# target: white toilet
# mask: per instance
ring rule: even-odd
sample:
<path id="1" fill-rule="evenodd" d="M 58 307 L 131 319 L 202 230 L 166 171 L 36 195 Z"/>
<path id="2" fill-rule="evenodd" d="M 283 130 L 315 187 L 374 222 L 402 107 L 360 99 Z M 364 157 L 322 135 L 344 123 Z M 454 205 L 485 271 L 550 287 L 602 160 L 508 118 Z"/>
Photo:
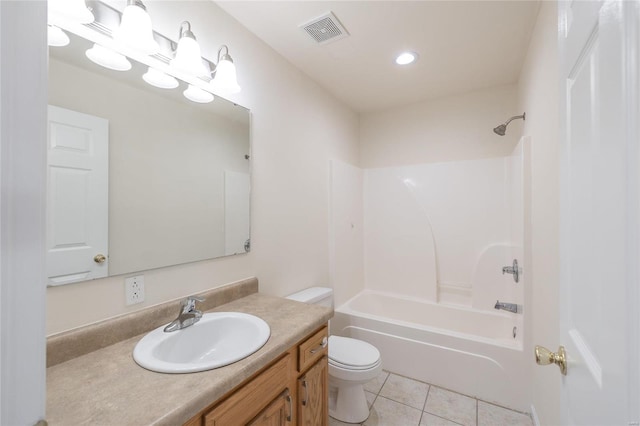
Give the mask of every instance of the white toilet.
<path id="1" fill-rule="evenodd" d="M 329 336 L 329 412 L 330 416 L 343 422 L 352 423 L 361 423 L 369 417 L 369 411 L 363 385 L 378 376 L 382 370 L 382 363 L 378 349 L 367 342 L 351 338 L 336 336 Z M 332 288 L 312 287 L 291 295 L 286 298 L 302 302 L 333 307 L 333 292 Z"/>

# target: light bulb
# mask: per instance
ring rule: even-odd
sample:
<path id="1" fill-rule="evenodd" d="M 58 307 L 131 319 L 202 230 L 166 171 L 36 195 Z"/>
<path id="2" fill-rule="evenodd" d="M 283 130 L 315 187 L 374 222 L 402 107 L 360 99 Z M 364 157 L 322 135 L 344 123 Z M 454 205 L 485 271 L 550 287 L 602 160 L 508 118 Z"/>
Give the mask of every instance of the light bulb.
<path id="1" fill-rule="evenodd" d="M 92 61 L 97 64 L 110 69 L 118 71 L 126 71 L 131 69 L 132 65 L 125 56 L 98 44 L 94 44 L 93 47 L 85 52 L 86 56 Z"/>
<path id="2" fill-rule="evenodd" d="M 149 67 L 148 70 L 142 77 L 144 81 L 153 86 L 164 89 L 171 89 L 175 88 L 179 86 L 179 82 L 173 77 L 152 67 Z"/>
<path id="3" fill-rule="evenodd" d="M 159 44 L 154 40 L 151 19 L 144 6 L 140 0 L 129 0 L 122 16 L 120 26 L 114 31 L 114 38 L 116 42 L 123 44 L 144 54 L 151 55 L 159 51 Z"/>
<path id="4" fill-rule="evenodd" d="M 88 24 L 94 22 L 94 16 L 91 11 L 87 8 L 85 0 L 48 0 L 48 9 L 50 14 L 74 22 L 84 24 Z"/>
<path id="5" fill-rule="evenodd" d="M 214 79 L 211 82 L 211 86 L 214 90 L 226 93 L 238 93 L 241 89 L 237 82 L 236 69 L 232 60 L 222 58 L 216 67 Z"/>
<path id="6" fill-rule="evenodd" d="M 414 52 L 404 52 L 397 56 L 395 60 L 396 64 L 401 65 L 407 65 L 412 63 L 417 59 L 418 55 Z"/>
<path id="7" fill-rule="evenodd" d="M 183 92 L 184 96 L 188 99 L 194 102 L 201 103 L 208 103 L 214 101 L 214 96 L 210 93 L 196 86 L 189 84 L 188 88 Z"/>
<path id="8" fill-rule="evenodd" d="M 48 25 L 48 46 L 61 47 L 66 46 L 71 42 L 68 36 L 63 30 L 56 26 Z"/>
<path id="9" fill-rule="evenodd" d="M 182 23 L 180 34 L 180 37 L 176 51 L 175 58 L 171 60 L 170 65 L 178 71 L 197 77 L 203 76 L 208 74 L 207 70 L 202 62 L 201 51 L 193 33 L 191 31 L 189 22 L 186 21 Z"/>

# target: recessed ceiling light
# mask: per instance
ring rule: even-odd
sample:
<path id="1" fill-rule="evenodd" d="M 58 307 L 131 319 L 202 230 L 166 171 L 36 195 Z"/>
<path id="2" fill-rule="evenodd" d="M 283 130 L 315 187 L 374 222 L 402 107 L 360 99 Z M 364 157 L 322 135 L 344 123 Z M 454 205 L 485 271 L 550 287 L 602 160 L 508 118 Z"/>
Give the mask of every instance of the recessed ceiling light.
<path id="1" fill-rule="evenodd" d="M 418 57 L 417 53 L 413 52 L 403 52 L 397 56 L 395 62 L 399 65 L 405 65 L 413 63 L 417 58 Z"/>

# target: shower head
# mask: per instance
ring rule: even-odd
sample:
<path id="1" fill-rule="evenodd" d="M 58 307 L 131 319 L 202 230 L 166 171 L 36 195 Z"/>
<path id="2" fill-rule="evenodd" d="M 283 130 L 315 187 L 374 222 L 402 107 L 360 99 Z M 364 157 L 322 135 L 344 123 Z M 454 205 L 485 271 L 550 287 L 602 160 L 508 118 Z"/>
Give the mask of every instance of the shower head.
<path id="1" fill-rule="evenodd" d="M 506 124 L 501 124 L 493 129 L 493 131 L 497 134 L 501 136 L 504 136 L 506 133 Z"/>
<path id="2" fill-rule="evenodd" d="M 521 119 L 525 120 L 525 118 L 526 112 L 521 115 L 512 117 L 503 124 L 502 124 L 498 126 L 493 129 L 494 133 L 499 134 L 497 135 L 504 136 L 506 133 L 506 129 L 508 124 L 513 120 L 517 119 Z"/>

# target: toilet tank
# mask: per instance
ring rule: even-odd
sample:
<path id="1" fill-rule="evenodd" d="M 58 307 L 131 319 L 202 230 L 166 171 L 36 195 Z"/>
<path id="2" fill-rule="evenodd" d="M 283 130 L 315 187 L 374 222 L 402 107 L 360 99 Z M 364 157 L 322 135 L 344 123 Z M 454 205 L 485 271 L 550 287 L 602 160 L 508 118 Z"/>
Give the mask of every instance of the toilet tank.
<path id="1" fill-rule="evenodd" d="M 310 304 L 315 304 L 319 305 L 333 308 L 333 291 L 331 288 L 323 287 L 312 287 L 301 291 L 297 292 L 286 297 L 288 299 Z"/>

